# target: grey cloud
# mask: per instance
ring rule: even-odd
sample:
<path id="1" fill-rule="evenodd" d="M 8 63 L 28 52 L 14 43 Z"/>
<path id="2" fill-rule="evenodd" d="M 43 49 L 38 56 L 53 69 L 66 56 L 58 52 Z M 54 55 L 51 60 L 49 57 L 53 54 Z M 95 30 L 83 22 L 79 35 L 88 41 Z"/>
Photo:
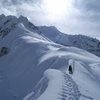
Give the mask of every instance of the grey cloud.
<path id="1" fill-rule="evenodd" d="M 0 2 L 3 6 L 7 6 L 16 5 L 14 6 L 19 5 L 20 5 L 24 3 L 29 3 L 27 4 L 31 3 L 35 3 L 39 1 L 40 0 L 0 0 Z"/>
<path id="2" fill-rule="evenodd" d="M 74 0 L 74 6 L 78 11 L 79 9 L 80 14 L 78 16 L 79 19 L 86 21 L 89 21 L 92 22 L 90 21 L 94 22 L 98 22 L 96 23 L 100 22 L 100 0 Z"/>
<path id="3" fill-rule="evenodd" d="M 21 4 L 26 2 L 29 3 L 35 3 L 39 1 L 40 0 L 12 0 L 13 4 L 17 5 L 15 4 Z"/>
<path id="4" fill-rule="evenodd" d="M 100 10 L 100 0 L 75 0 L 75 5 L 80 8 L 84 10 L 96 12 L 99 12 Z"/>
<path id="5" fill-rule="evenodd" d="M 1 6 L 8 6 L 12 5 L 12 0 L 1 0 L 0 3 L 1 4 L 3 5 Z"/>
<path id="6" fill-rule="evenodd" d="M 35 9 L 34 5 L 40 0 L 0 0 L 0 14 L 4 13 L 5 15 L 8 15 L 11 14 L 11 15 L 16 15 L 16 16 L 22 15 L 23 14 L 24 15 L 25 13 L 28 13 L 30 15 L 29 13 L 32 11 L 32 9 Z M 29 13 L 28 13 L 29 12 Z"/>

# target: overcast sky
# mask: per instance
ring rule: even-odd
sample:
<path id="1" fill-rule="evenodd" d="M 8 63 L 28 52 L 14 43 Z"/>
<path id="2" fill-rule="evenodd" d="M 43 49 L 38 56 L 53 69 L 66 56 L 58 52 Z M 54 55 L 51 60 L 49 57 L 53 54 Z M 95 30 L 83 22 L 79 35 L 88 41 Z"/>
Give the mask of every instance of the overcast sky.
<path id="1" fill-rule="evenodd" d="M 23 15 L 27 17 L 36 25 L 44 25 L 55 26 L 61 31 L 70 34 L 82 34 L 91 36 L 100 39 L 100 0 L 0 0 L 0 14 L 11 15 L 17 15 L 15 16 Z"/>

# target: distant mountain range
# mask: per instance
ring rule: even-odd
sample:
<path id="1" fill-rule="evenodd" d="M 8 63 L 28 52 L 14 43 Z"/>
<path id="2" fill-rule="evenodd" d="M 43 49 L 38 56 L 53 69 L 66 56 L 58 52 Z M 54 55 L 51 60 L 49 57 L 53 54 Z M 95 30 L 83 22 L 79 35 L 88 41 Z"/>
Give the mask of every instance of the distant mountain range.
<path id="1" fill-rule="evenodd" d="M 41 26 L 43 27 L 39 27 L 39 28 L 43 34 L 53 41 L 53 42 L 66 46 L 71 46 L 80 48 L 88 51 L 98 56 L 100 56 L 100 41 L 95 38 L 89 37 L 90 36 L 80 35 L 71 35 L 62 33 L 58 30 L 56 29 L 58 28 L 51 26 L 49 27 L 45 26 Z"/>

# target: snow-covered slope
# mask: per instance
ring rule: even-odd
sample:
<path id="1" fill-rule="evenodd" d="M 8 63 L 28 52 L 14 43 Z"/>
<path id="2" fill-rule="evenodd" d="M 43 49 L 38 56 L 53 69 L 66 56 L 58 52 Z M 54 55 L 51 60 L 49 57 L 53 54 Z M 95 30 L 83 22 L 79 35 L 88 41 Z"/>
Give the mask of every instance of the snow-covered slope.
<path id="1" fill-rule="evenodd" d="M 100 88 L 100 58 L 84 50 L 73 47 L 66 47 L 62 45 L 57 44 L 48 39 L 48 37 L 35 26 L 28 21 L 28 19 L 22 16 L 19 18 L 13 17 L 15 16 L 11 16 L 5 17 L 7 16 L 1 15 L 4 17 L 0 17 L 0 23 L 1 31 L 6 29 L 11 31 L 6 31 L 0 32 L 1 36 L 0 37 L 0 100 L 99 100 L 100 96 L 99 94 Z M 68 65 L 72 64 L 73 70 L 73 75 L 69 74 L 68 69 Z M 6 47 L 10 50 L 9 51 L 6 55 L 2 52 L 2 47 Z M 10 17 L 11 21 L 7 21 Z M 6 24 L 4 26 L 5 20 Z M 14 25 L 13 29 L 11 26 L 13 26 Z"/>
<path id="2" fill-rule="evenodd" d="M 43 34 L 56 43 L 66 46 L 72 46 L 80 48 L 88 51 L 98 56 L 100 56 L 100 41 L 94 38 L 82 35 L 70 35 L 62 33 L 54 27 L 52 26 L 50 27 L 44 26 L 40 27 L 39 28 L 39 29 L 42 33 L 43 31 Z"/>

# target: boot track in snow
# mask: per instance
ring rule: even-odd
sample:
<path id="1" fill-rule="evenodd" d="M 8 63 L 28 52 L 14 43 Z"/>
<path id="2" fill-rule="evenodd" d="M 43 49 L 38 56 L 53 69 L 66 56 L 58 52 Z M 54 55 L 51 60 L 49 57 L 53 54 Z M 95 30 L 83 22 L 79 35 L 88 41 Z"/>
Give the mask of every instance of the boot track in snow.
<path id="1" fill-rule="evenodd" d="M 62 85 L 62 90 L 60 94 L 59 93 L 60 97 L 59 100 L 79 100 L 80 96 L 81 95 L 79 89 L 78 91 L 78 86 L 77 85 L 71 78 L 67 73 L 63 73 L 64 81 Z"/>

